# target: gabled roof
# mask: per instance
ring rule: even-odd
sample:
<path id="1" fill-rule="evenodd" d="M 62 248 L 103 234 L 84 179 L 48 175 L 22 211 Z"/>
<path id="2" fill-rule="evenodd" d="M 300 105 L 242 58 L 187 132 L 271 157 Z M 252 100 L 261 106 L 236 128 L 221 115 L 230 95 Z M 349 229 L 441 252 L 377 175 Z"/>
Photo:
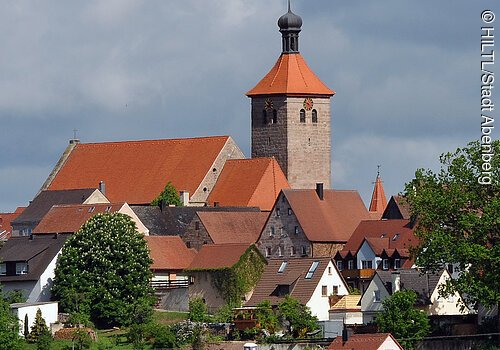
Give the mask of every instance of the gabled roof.
<path id="1" fill-rule="evenodd" d="M 346 349 L 351 350 L 379 350 L 380 348 L 386 340 L 387 338 L 391 338 L 397 345 L 399 349 L 404 350 L 401 346 L 393 336 L 389 333 L 377 333 L 373 334 L 352 334 L 345 343 L 341 336 L 336 337 L 330 345 L 329 344 L 328 350 L 342 350 Z"/>
<path id="2" fill-rule="evenodd" d="M 227 160 L 215 186 L 209 196 L 208 201 L 209 205 L 213 205 L 217 202 L 221 206 L 253 206 L 258 207 L 262 210 L 267 211 L 271 210 L 276 199 L 281 190 L 290 187 L 285 175 L 277 162 L 274 158 L 255 158 L 249 159 Z"/>
<path id="3" fill-rule="evenodd" d="M 382 216 L 387 205 L 387 201 L 384 189 L 381 178 L 378 174 L 375 182 L 369 209 L 370 214 L 373 219 L 379 220 Z"/>
<path id="4" fill-rule="evenodd" d="M 185 232 L 186 229 L 198 212 L 260 212 L 259 208 L 255 207 L 194 207 L 196 206 L 189 207 L 183 206 L 185 207 L 165 207 L 162 212 L 167 228 L 166 234 L 171 235 L 178 235 L 182 236 Z"/>
<path id="5" fill-rule="evenodd" d="M 254 243 L 257 241 L 269 214 L 261 212 L 198 212 L 198 216 L 211 238 L 215 244 L 236 243 L 245 243 L 249 244 Z"/>
<path id="6" fill-rule="evenodd" d="M 12 213 L 0 213 L 0 240 L 5 240 L 9 238 L 12 232 L 12 229 L 11 222 L 15 220 L 26 208 L 24 207 L 19 207 Z"/>
<path id="7" fill-rule="evenodd" d="M 427 273 L 423 273 L 415 269 L 400 269 L 395 273 L 399 273 L 400 279 L 400 288 L 403 290 L 414 290 L 417 294 L 417 305 L 426 305 L 430 303 L 430 297 L 437 286 L 440 278 L 444 271 L 443 270 L 435 274 Z M 395 272 L 385 271 L 378 271 L 376 272 L 382 281 L 388 293 L 392 295 L 392 291 L 387 288 L 387 283 L 391 283 L 392 279 L 391 275 Z"/>
<path id="8" fill-rule="evenodd" d="M 240 243 L 235 243 L 233 244 L 223 244 L 203 245 L 188 268 L 188 270 L 209 270 L 225 268 L 229 268 L 235 265 L 251 245 L 247 243 L 242 244 Z M 252 244 L 252 247 L 256 248 Z"/>
<path id="9" fill-rule="evenodd" d="M 28 237 L 12 237 L 4 244 L 0 250 L 0 261 L 5 263 L 14 262 L 28 262 L 28 273 L 23 275 L 11 276 L 0 276 L 0 282 L 19 281 L 33 281 L 38 280 L 49 264 L 61 249 L 69 235 L 59 235 L 55 236 L 52 235 L 48 236 L 34 236 L 32 240 Z"/>
<path id="10" fill-rule="evenodd" d="M 294 95 L 315 95 L 332 96 L 335 92 L 328 88 L 315 74 L 308 66 L 305 61 L 299 53 L 288 53 L 281 54 L 274 66 L 258 84 L 246 94 L 248 97 L 259 95 L 279 94 Z"/>
<path id="11" fill-rule="evenodd" d="M 275 291 L 279 285 L 289 286 L 289 295 L 297 299 L 304 305 L 309 301 L 331 259 L 329 258 L 302 258 L 300 259 L 269 259 L 260 280 L 255 288 L 252 296 L 245 306 L 255 306 L 265 300 L 270 301 L 271 305 L 277 305 L 283 300 L 284 296 L 277 296 Z M 310 280 L 305 278 L 309 270 L 314 262 L 320 262 Z M 284 262 L 288 262 L 283 272 L 277 272 Z"/>
<path id="12" fill-rule="evenodd" d="M 382 219 L 386 219 L 390 220 L 395 219 L 404 219 L 408 220 L 411 218 L 410 209 L 408 204 L 403 197 L 399 196 L 391 196 L 391 197 L 382 215 Z"/>
<path id="13" fill-rule="evenodd" d="M 103 213 L 108 212 L 113 213 L 121 210 L 126 203 L 122 202 L 120 203 L 88 204 L 72 205 L 54 205 L 43 218 L 33 231 L 34 234 L 68 233 L 74 233 L 78 231 L 84 223 L 98 213 Z"/>
<path id="14" fill-rule="evenodd" d="M 129 206 L 148 230 L 150 235 L 165 235 L 169 234 L 169 229 L 165 220 L 165 215 L 163 214 L 158 206 L 145 205 L 141 206 Z"/>
<path id="15" fill-rule="evenodd" d="M 381 247 L 389 249 L 407 249 L 418 244 L 418 239 L 414 234 L 413 230 L 410 226 L 410 220 L 367 220 L 359 223 L 359 224 L 345 245 L 342 252 L 352 251 L 350 252 L 355 255 L 365 238 L 370 238 L 369 243 L 377 249 Z"/>
<path id="16" fill-rule="evenodd" d="M 287 199 L 303 230 L 308 239 L 313 242 L 346 242 L 359 224 L 361 220 L 365 220 L 369 219 L 369 214 L 362 200 L 357 191 L 345 190 L 324 190 L 324 199 L 321 200 L 315 190 L 295 190 L 287 189 L 282 191 Z"/>
<path id="17" fill-rule="evenodd" d="M 153 260 L 151 267 L 152 270 L 182 270 L 187 268 L 193 260 L 196 254 L 195 250 L 188 249 L 182 240 L 179 236 L 146 236 L 144 237 L 147 242 L 151 257 Z"/>
<path id="18" fill-rule="evenodd" d="M 50 209 L 53 205 L 70 204 L 82 204 L 97 190 L 94 188 L 81 188 L 79 189 L 51 190 L 45 190 L 40 192 L 23 212 L 13 222 L 13 224 L 34 223 L 38 223 Z"/>
<path id="19" fill-rule="evenodd" d="M 189 191 L 190 196 L 196 191 L 207 174 L 212 171 L 213 164 L 230 138 L 229 136 L 216 136 L 210 137 L 136 141 L 77 144 L 51 182 L 48 188 L 52 190 L 91 187 L 96 187 L 103 180 L 106 187 L 106 195 L 113 203 L 122 201 L 133 204 L 149 204 L 164 188 L 169 180 L 178 191 Z"/>

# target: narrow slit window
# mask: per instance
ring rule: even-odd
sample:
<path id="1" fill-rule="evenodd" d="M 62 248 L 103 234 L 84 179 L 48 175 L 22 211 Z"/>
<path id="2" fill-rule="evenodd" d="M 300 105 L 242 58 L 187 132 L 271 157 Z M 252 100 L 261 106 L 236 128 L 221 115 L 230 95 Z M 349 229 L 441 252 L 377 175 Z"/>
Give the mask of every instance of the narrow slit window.
<path id="1" fill-rule="evenodd" d="M 302 109 L 300 111 L 300 123 L 305 123 L 306 119 L 305 115 L 305 111 L 306 110 Z"/>
<path id="2" fill-rule="evenodd" d="M 317 113 L 316 109 L 313 109 L 312 112 L 312 123 L 316 123 L 318 122 Z"/>

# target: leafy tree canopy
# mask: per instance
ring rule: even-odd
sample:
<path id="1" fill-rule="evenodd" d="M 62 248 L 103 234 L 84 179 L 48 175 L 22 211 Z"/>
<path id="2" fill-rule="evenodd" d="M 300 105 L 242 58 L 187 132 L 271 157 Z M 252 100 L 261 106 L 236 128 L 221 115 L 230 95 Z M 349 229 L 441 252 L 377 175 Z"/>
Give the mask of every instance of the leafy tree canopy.
<path id="1" fill-rule="evenodd" d="M 288 295 L 287 295 L 283 301 L 278 305 L 279 315 L 280 319 L 288 324 L 288 331 L 295 337 L 304 337 L 306 333 L 316 330 L 318 327 L 317 318 L 311 314 L 310 310 L 307 306 L 303 305 L 296 299 Z"/>
<path id="2" fill-rule="evenodd" d="M 419 340 L 428 334 L 430 327 L 427 315 L 423 312 L 414 308 L 417 297 L 416 293 L 412 290 L 404 290 L 395 293 L 383 301 L 383 311 L 377 316 L 375 321 L 381 332 L 390 332 L 400 342 L 404 349 L 412 349 L 415 341 Z"/>
<path id="3" fill-rule="evenodd" d="M 415 179 L 406 185 L 405 196 L 417 224 L 416 233 L 422 243 L 415 252 L 417 265 L 429 271 L 435 272 L 443 268 L 446 264 L 457 264 L 461 270 L 458 278 L 448 280 L 440 291 L 443 296 L 456 292 L 461 293 L 467 303 L 481 303 L 487 306 L 495 306 L 500 304 L 500 279 L 497 274 L 500 269 L 500 245 L 498 244 L 500 236 L 500 141 L 492 141 L 491 153 L 477 142 L 470 142 L 466 148 L 459 148 L 455 152 L 444 154 L 440 157 L 441 169 L 437 173 L 420 169 L 416 171 Z M 492 156 L 484 156 L 486 151 Z M 489 171 L 489 180 L 485 177 Z"/>
<path id="4" fill-rule="evenodd" d="M 163 200 L 166 205 L 168 205 L 182 206 L 179 193 L 175 187 L 173 186 L 171 182 L 168 182 L 164 189 L 151 203 L 151 205 L 156 206 L 160 205 Z"/>
<path id="5" fill-rule="evenodd" d="M 19 331 L 19 324 L 17 319 L 10 309 L 9 303 L 2 298 L 0 298 L 0 349 L 4 349 L 15 350 L 21 349 L 21 345 L 22 343 L 18 333 Z"/>
<path id="6" fill-rule="evenodd" d="M 129 216 L 118 213 L 104 213 L 96 215 L 87 221 L 78 232 L 72 235 L 65 244 L 56 266 L 54 286 L 52 291 L 55 298 L 60 300 L 61 307 L 65 312 L 87 314 L 97 326 L 105 326 L 126 325 L 134 322 L 139 309 L 141 314 L 141 319 L 145 319 L 144 312 L 144 304 L 149 305 L 148 314 L 152 313 L 152 290 L 149 284 L 151 273 L 150 268 L 151 260 L 146 242 Z"/>

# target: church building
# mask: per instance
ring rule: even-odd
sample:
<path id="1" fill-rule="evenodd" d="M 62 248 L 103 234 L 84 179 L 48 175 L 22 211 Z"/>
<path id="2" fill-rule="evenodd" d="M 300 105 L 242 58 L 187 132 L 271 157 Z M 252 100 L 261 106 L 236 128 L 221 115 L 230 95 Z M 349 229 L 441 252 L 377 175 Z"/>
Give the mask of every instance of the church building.
<path id="1" fill-rule="evenodd" d="M 282 37 L 282 52 L 274 66 L 260 82 L 246 94 L 251 100 L 252 158 L 261 157 L 275 157 L 286 176 L 291 187 L 295 189 L 314 189 L 317 183 L 323 183 L 325 188 L 331 188 L 331 143 L 330 128 L 331 122 L 330 99 L 335 93 L 323 83 L 308 66 L 299 51 L 299 34 L 302 24 L 302 19 L 291 11 L 289 2 L 288 12 L 279 18 L 278 23 Z"/>

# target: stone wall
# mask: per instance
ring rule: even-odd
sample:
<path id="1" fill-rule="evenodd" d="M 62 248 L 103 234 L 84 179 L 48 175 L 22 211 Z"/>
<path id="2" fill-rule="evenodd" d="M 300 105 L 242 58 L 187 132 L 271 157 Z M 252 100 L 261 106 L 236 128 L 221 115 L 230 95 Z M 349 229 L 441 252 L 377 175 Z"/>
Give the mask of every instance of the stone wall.
<path id="1" fill-rule="evenodd" d="M 329 257 L 334 258 L 335 254 L 343 249 L 344 244 L 342 243 L 313 243 L 312 246 L 312 256 L 315 257 Z"/>
<path id="2" fill-rule="evenodd" d="M 195 248 L 198 252 L 204 244 L 212 244 L 214 243 L 210 236 L 208 232 L 201 221 L 198 215 L 196 214 L 193 219 L 186 228 L 185 233 L 181 237 L 185 243 L 188 248 Z"/>

